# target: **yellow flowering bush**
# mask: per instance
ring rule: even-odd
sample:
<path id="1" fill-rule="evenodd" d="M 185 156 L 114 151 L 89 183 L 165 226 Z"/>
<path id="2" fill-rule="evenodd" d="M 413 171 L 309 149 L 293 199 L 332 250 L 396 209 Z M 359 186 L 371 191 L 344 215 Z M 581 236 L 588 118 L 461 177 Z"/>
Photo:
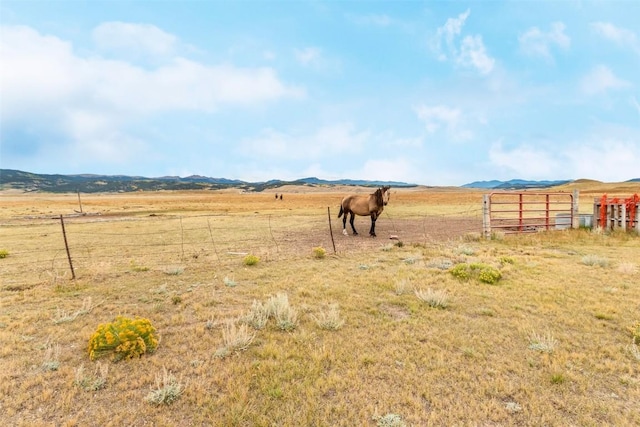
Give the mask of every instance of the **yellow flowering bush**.
<path id="1" fill-rule="evenodd" d="M 110 323 L 100 324 L 89 340 L 88 349 L 91 361 L 112 353 L 112 360 L 116 361 L 138 357 L 147 352 L 151 353 L 157 349 L 159 339 L 155 329 L 149 320 L 144 318 L 137 318 L 133 319 L 121 316 L 117 316 L 115 321 Z"/>

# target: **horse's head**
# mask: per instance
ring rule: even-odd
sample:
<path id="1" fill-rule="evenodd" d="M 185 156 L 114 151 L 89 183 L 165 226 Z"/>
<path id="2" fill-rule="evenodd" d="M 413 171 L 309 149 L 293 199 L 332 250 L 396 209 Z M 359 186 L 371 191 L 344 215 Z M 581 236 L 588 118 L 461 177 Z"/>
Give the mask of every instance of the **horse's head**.
<path id="1" fill-rule="evenodd" d="M 381 197 L 382 205 L 385 206 L 388 204 L 390 197 L 390 186 L 384 186 L 379 190 L 381 193 Z"/>

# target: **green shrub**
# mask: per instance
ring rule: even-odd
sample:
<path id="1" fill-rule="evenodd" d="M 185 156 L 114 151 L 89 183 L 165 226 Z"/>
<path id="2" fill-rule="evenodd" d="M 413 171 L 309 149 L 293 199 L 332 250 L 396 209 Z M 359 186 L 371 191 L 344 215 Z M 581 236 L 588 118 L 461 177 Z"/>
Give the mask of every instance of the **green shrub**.
<path id="1" fill-rule="evenodd" d="M 0 249 L 0 259 L 6 258 L 9 254 L 9 251 L 5 249 Z"/>
<path id="2" fill-rule="evenodd" d="M 498 269 L 489 266 L 486 266 L 480 270 L 478 276 L 478 280 L 484 283 L 491 284 L 495 284 L 501 279 L 502 275 Z"/>
<path id="3" fill-rule="evenodd" d="M 475 278 L 481 282 L 491 284 L 497 283 L 502 277 L 501 272 L 496 268 L 486 264 L 480 263 L 473 263 L 469 264 L 465 263 L 458 263 L 449 271 L 453 276 L 461 280 L 467 280 L 471 278 Z"/>
<path id="4" fill-rule="evenodd" d="M 313 249 L 313 253 L 315 258 L 320 259 L 324 258 L 326 255 L 326 250 L 322 247 L 316 247 L 314 248 Z"/>
<path id="5" fill-rule="evenodd" d="M 260 258 L 254 255 L 248 254 L 250 255 L 245 256 L 245 257 L 243 261 L 244 265 L 249 266 L 256 265 L 260 260 Z"/>
<path id="6" fill-rule="evenodd" d="M 144 318 L 137 318 L 133 319 L 121 316 L 117 316 L 114 322 L 110 323 L 100 324 L 90 339 L 87 348 L 91 361 L 112 353 L 112 360 L 117 361 L 141 356 L 148 351 L 150 353 L 156 350 L 159 340 L 155 329 L 149 320 Z"/>
<path id="7" fill-rule="evenodd" d="M 465 263 L 459 263 L 454 266 L 450 271 L 453 276 L 459 279 L 464 280 L 468 280 L 471 276 L 469 265 Z"/>

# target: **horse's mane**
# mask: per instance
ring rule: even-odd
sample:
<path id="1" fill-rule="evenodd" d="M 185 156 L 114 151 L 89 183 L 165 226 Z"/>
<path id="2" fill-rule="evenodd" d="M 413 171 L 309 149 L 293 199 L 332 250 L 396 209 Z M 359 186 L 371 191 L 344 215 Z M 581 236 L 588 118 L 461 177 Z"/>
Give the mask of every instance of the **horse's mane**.
<path id="1" fill-rule="evenodd" d="M 382 206 L 383 204 L 383 193 L 382 189 L 378 188 L 375 192 L 374 194 L 377 206 Z"/>

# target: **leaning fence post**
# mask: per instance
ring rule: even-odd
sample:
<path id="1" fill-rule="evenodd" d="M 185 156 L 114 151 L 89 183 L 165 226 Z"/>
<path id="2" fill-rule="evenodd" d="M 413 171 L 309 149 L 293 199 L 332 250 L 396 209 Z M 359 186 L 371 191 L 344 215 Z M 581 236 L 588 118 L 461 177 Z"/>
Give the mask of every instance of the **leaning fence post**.
<path id="1" fill-rule="evenodd" d="M 66 250 L 68 260 L 72 276 L 72 280 L 76 278 L 73 266 L 67 239 L 65 227 L 63 219 L 63 215 L 61 213 L 60 218 L 62 229 L 63 236 Z"/>
<path id="2" fill-rule="evenodd" d="M 334 252 L 334 254 L 336 254 L 336 250 L 335 243 L 332 230 L 332 225 L 330 211 L 330 207 L 327 207 L 329 223 L 329 228 L 332 244 Z"/>

